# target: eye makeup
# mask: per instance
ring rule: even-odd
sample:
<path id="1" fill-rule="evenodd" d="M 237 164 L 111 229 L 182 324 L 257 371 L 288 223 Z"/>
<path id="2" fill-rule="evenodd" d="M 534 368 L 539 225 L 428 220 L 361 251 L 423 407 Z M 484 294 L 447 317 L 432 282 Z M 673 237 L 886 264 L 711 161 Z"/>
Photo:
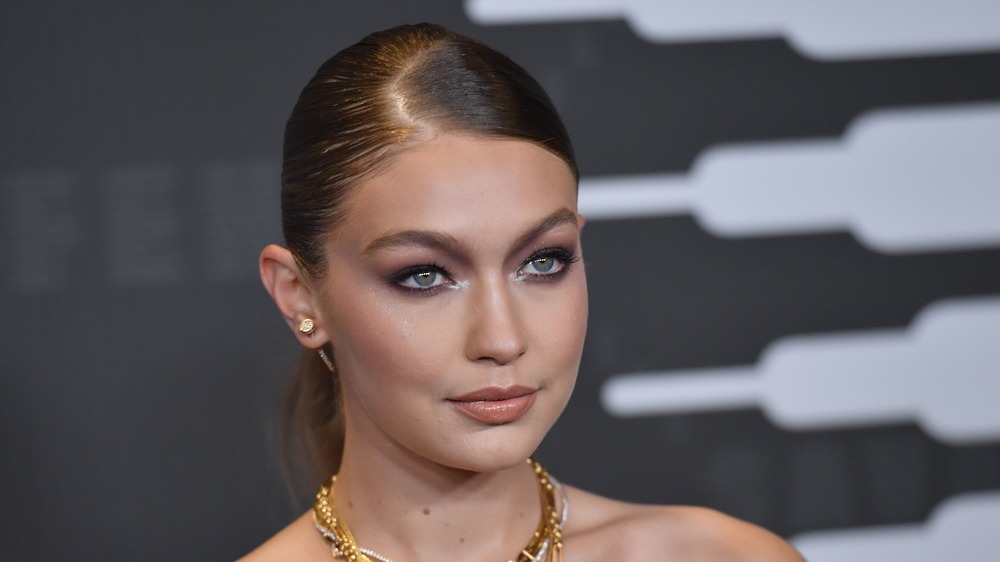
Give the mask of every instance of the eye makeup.
<path id="1" fill-rule="evenodd" d="M 562 278 L 570 269 L 573 263 L 579 261 L 580 257 L 574 252 L 562 247 L 549 247 L 534 252 L 526 259 L 518 270 L 517 275 L 519 279 L 541 282 L 552 282 Z"/>
<path id="2" fill-rule="evenodd" d="M 518 281 L 536 283 L 551 283 L 563 278 L 580 258 L 575 252 L 563 247 L 550 247 L 534 251 L 519 267 L 515 273 L 515 277 Z M 407 293 L 425 296 L 433 295 L 442 290 L 458 284 L 445 267 L 435 262 L 430 262 L 406 267 L 390 275 L 388 279 L 394 288 Z"/>
<path id="3" fill-rule="evenodd" d="M 391 275 L 388 280 L 396 289 L 409 293 L 414 294 L 431 295 L 448 286 L 452 286 L 456 283 L 449 275 L 445 268 L 432 261 L 431 263 L 419 264 L 406 267 Z"/>

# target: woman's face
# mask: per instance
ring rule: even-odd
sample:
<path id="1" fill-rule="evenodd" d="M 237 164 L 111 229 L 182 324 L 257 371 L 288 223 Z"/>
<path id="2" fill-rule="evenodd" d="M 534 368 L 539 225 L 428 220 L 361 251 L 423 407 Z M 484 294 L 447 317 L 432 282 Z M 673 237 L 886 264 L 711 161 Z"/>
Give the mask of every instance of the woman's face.
<path id="1" fill-rule="evenodd" d="M 532 453 L 566 405 L 578 371 L 587 321 L 587 290 L 581 255 L 575 181 L 566 163 L 549 152 L 529 142 L 445 134 L 405 151 L 382 173 L 359 184 L 346 206 L 347 216 L 327 245 L 329 271 L 318 298 L 325 329 L 331 340 L 343 390 L 349 447 L 376 447 L 382 455 L 416 455 L 443 465 L 472 470 L 489 470 L 515 465 Z"/>

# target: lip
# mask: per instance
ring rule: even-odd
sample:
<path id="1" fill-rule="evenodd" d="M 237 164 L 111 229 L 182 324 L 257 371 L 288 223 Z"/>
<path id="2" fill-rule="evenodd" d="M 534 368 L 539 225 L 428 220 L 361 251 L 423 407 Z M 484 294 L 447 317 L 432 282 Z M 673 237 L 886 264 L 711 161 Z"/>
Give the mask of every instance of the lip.
<path id="1" fill-rule="evenodd" d="M 533 404 L 537 395 L 537 390 L 532 388 L 520 386 L 513 386 L 508 388 L 491 387 L 479 389 L 463 395 L 449 399 L 459 412 L 477 421 L 491 425 L 500 425 L 510 423 L 518 419 L 527 412 Z"/>

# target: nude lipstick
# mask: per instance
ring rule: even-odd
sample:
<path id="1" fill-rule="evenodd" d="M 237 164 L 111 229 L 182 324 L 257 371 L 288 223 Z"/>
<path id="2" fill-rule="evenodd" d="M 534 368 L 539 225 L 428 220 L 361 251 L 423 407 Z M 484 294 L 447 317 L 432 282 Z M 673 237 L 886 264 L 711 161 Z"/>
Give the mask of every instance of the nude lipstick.
<path id="1" fill-rule="evenodd" d="M 449 399 L 460 412 L 477 421 L 491 425 L 500 425 L 510 423 L 521 417 L 532 405 L 535 400 L 537 393 L 536 389 L 520 386 L 514 386 L 505 388 L 491 387 L 481 389 L 456 397 Z"/>

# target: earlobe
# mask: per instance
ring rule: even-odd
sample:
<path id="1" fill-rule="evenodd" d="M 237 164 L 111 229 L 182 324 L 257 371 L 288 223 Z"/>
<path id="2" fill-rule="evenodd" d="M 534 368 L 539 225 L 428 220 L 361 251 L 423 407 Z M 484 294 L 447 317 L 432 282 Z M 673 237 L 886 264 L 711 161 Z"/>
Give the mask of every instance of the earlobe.
<path id="1" fill-rule="evenodd" d="M 315 304 L 315 296 L 304 275 L 300 270 L 289 250 L 280 246 L 272 244 L 265 247 L 260 256 L 259 263 L 260 274 L 263 285 L 277 306 L 289 327 L 303 346 L 310 348 L 319 348 L 330 340 L 323 328 L 323 320 L 321 312 Z M 307 319 L 313 321 L 311 326 L 303 322 Z"/>

